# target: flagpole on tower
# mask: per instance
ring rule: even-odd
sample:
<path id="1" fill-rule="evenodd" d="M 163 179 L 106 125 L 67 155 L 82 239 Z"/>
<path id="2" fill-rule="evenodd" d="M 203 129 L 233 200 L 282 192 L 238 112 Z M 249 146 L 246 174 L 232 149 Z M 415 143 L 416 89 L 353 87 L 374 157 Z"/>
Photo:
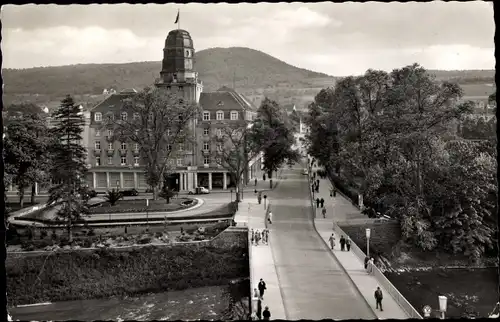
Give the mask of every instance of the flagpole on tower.
<path id="1" fill-rule="evenodd" d="M 180 27 L 180 9 L 178 9 L 178 13 L 176 17 L 176 19 L 174 23 L 177 24 L 178 28 L 179 31 Z"/>

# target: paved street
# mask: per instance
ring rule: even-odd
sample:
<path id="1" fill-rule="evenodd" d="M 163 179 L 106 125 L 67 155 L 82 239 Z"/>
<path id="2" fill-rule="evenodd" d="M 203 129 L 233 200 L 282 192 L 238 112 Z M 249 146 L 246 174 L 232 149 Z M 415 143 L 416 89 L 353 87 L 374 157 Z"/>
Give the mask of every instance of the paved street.
<path id="1" fill-rule="evenodd" d="M 309 185 L 307 181 L 307 176 L 301 175 L 302 167 L 297 164 L 292 170 L 287 168 L 282 172 L 283 179 L 275 190 L 268 193 L 273 215 L 273 224 L 269 226 L 273 254 L 286 313 L 286 318 L 291 320 L 304 319 L 376 319 L 375 315 L 337 260 L 329 250 L 314 229 L 310 204 Z"/>

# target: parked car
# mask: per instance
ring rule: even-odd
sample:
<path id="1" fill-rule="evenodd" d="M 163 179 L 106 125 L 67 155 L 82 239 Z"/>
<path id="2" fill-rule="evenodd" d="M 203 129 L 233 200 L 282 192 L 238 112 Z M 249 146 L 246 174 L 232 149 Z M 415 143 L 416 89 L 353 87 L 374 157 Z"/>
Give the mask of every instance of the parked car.
<path id="1" fill-rule="evenodd" d="M 139 193 L 136 189 L 132 188 L 134 189 L 129 189 L 121 191 L 122 195 L 125 196 L 138 196 L 139 194 Z"/>
<path id="2" fill-rule="evenodd" d="M 196 187 L 196 188 L 189 191 L 188 193 L 189 195 L 202 194 L 209 194 L 210 192 L 207 188 L 203 187 Z"/>

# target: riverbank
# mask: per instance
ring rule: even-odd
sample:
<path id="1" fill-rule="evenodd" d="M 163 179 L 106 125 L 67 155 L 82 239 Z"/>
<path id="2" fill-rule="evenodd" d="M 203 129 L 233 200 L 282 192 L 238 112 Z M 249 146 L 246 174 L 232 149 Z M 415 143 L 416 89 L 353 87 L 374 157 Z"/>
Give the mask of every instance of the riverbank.
<path id="1" fill-rule="evenodd" d="M 104 249 L 77 251 L 42 253 L 38 255 L 25 256 L 23 255 L 9 256 L 6 262 L 7 280 L 7 289 L 10 306 L 35 303 L 106 298 L 113 296 L 128 296 L 226 284 L 233 279 L 248 278 L 249 273 L 247 237 L 241 238 L 233 234 L 228 234 L 227 242 L 224 236 L 220 236 L 213 242 L 168 246 L 150 246 L 137 248 Z"/>
<path id="2" fill-rule="evenodd" d="M 230 291 L 228 285 L 222 285 L 167 292 L 128 297 L 115 297 L 103 299 L 57 302 L 49 305 L 28 307 L 12 308 L 10 312 L 15 320 L 27 321 L 34 320 L 56 321 L 75 320 L 83 321 L 110 320 L 116 321 L 125 320 L 142 320 L 146 321 L 159 320 L 219 320 L 234 319 L 227 315 L 230 300 Z"/>

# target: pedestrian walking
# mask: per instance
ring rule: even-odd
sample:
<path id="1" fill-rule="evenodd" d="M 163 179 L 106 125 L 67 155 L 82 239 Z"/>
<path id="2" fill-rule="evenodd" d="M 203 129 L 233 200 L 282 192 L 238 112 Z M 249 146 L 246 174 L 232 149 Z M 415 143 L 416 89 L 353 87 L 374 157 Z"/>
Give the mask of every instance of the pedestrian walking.
<path id="1" fill-rule="evenodd" d="M 259 298 L 259 293 L 257 288 L 254 288 L 254 293 L 253 297 L 255 298 Z"/>
<path id="2" fill-rule="evenodd" d="M 374 263 L 374 259 L 373 258 L 369 258 L 371 259 L 368 262 L 368 273 L 371 274 L 372 274 L 373 270 Z"/>
<path id="3" fill-rule="evenodd" d="M 262 320 L 262 302 L 260 298 L 257 303 L 257 314 L 256 314 L 259 320 Z"/>
<path id="4" fill-rule="evenodd" d="M 379 309 L 380 307 L 380 311 L 383 311 L 382 305 L 383 295 L 382 291 L 379 286 L 376 290 L 374 294 L 374 295 L 376 302 L 376 309 Z"/>
<path id="5" fill-rule="evenodd" d="M 324 206 L 324 202 L 325 202 L 324 198 L 322 198 L 321 197 L 320 202 L 322 209 Z"/>
<path id="6" fill-rule="evenodd" d="M 322 208 L 322 212 L 323 218 L 326 218 L 326 208 Z"/>
<path id="7" fill-rule="evenodd" d="M 271 314 L 269 310 L 268 306 L 266 306 L 263 312 L 263 320 L 270 320 Z"/>
<path id="8" fill-rule="evenodd" d="M 313 173 L 313 177 L 315 180 L 316 176 L 316 172 Z"/>
<path id="9" fill-rule="evenodd" d="M 317 184 L 315 188 L 317 194 L 318 192 L 319 194 L 319 185 Z"/>
<path id="10" fill-rule="evenodd" d="M 344 251 L 345 250 L 345 246 L 346 240 L 344 237 L 345 236 L 341 236 L 340 240 L 339 240 L 341 247 L 341 251 Z"/>
<path id="11" fill-rule="evenodd" d="M 266 289 L 266 284 L 261 277 L 259 284 L 258 283 L 258 287 L 261 300 L 262 299 L 263 299 L 264 292 L 267 288 Z"/>
<path id="12" fill-rule="evenodd" d="M 335 237 L 333 232 L 332 234 L 329 238 L 330 245 L 332 250 L 334 249 L 335 245 Z"/>
<path id="13" fill-rule="evenodd" d="M 367 271 L 368 267 L 369 257 L 366 256 L 364 260 L 364 267 Z"/>
<path id="14" fill-rule="evenodd" d="M 267 229 L 265 229 L 265 238 L 266 244 L 268 244 L 269 238 L 269 230 Z"/>
<path id="15" fill-rule="evenodd" d="M 251 230 L 251 244 L 254 244 L 255 236 L 255 232 L 252 228 Z"/>
<path id="16" fill-rule="evenodd" d="M 272 224 L 272 214 L 271 210 L 268 214 L 268 220 L 269 224 Z"/>
<path id="17" fill-rule="evenodd" d="M 346 247 L 347 251 L 350 251 L 351 243 L 351 241 L 349 237 L 347 237 L 346 242 Z"/>
<path id="18" fill-rule="evenodd" d="M 318 198 L 316 198 L 316 203 L 318 209 L 320 204 L 320 199 Z"/>
<path id="19" fill-rule="evenodd" d="M 255 241 L 256 247 L 259 243 L 260 237 L 260 233 L 258 230 L 256 232 Z"/>
<path id="20" fill-rule="evenodd" d="M 316 180 L 316 184 L 319 188 L 319 181 L 321 180 L 317 179 Z"/>
<path id="21" fill-rule="evenodd" d="M 263 174 L 263 181 L 266 181 L 266 176 L 267 175 Z"/>
<path id="22" fill-rule="evenodd" d="M 254 181 L 255 187 L 257 184 L 257 178 L 255 178 Z"/>

